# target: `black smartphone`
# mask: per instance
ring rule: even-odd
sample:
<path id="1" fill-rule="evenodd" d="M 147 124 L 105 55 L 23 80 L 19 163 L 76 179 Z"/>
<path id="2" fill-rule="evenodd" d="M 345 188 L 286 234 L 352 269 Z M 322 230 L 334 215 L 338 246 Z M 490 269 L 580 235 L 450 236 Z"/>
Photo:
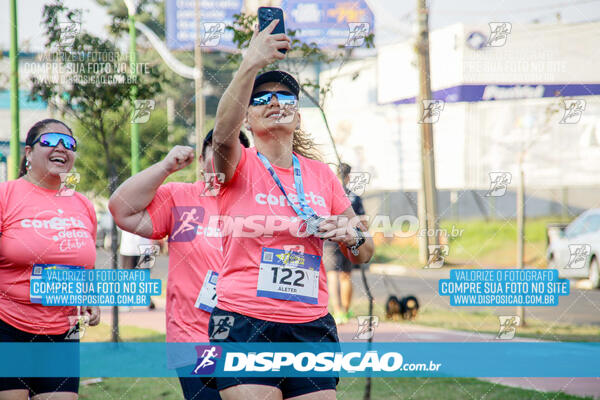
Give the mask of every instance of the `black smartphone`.
<path id="1" fill-rule="evenodd" d="M 283 11 L 281 8 L 273 7 L 259 7 L 258 12 L 259 30 L 261 31 L 265 29 L 274 19 L 278 19 L 279 21 L 272 33 L 273 34 L 285 33 L 285 29 Z M 280 49 L 279 51 L 285 54 L 287 51 L 287 49 Z"/>

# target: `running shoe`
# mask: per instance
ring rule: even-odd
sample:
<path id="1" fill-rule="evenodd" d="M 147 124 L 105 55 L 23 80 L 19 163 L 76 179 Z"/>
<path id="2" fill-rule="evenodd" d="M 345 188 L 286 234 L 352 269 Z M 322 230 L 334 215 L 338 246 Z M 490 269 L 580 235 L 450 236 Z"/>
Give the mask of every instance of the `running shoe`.
<path id="1" fill-rule="evenodd" d="M 334 319 L 337 325 L 339 325 L 344 324 L 348 322 L 348 317 L 347 319 L 346 313 L 340 312 L 338 312 L 333 314 Z"/>

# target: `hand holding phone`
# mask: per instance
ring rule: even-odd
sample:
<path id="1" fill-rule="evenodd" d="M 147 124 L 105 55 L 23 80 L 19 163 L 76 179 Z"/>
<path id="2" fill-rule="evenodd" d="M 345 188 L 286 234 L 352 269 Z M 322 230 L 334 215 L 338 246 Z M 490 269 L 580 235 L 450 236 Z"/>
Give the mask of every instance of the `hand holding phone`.
<path id="1" fill-rule="evenodd" d="M 283 10 L 281 8 L 273 7 L 259 7 L 258 11 L 259 31 L 263 31 L 274 20 L 278 20 L 278 22 L 274 29 L 272 30 L 271 34 L 285 34 L 285 30 Z M 287 52 L 287 49 L 280 49 L 279 51 L 284 54 Z"/>
<path id="2" fill-rule="evenodd" d="M 283 33 L 272 33 L 279 21 L 275 19 L 270 22 L 264 30 L 260 31 L 256 29 L 253 35 L 248 48 L 244 55 L 244 63 L 250 68 L 259 70 L 278 60 L 283 60 L 285 57 L 285 52 L 280 50 L 286 50 L 290 49 L 290 44 L 291 40 Z"/>

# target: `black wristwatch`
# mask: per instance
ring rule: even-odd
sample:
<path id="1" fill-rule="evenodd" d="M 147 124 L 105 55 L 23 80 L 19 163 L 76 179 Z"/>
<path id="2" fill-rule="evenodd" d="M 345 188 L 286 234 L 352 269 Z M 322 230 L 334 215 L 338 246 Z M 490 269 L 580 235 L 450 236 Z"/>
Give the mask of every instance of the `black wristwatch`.
<path id="1" fill-rule="evenodd" d="M 366 242 L 365 236 L 361 230 L 355 227 L 354 229 L 356 233 L 356 242 L 350 249 L 352 253 L 354 256 L 358 256 L 359 252 L 358 248 Z"/>

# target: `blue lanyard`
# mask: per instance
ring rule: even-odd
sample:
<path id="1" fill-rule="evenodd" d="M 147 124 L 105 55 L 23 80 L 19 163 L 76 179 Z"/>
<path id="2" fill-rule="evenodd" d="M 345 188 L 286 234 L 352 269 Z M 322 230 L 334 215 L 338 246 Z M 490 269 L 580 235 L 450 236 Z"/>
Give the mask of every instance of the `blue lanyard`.
<path id="1" fill-rule="evenodd" d="M 298 198 L 299 208 L 289 198 L 283 187 L 283 186 L 274 169 L 266 157 L 258 152 L 257 153 L 258 156 L 287 200 L 298 216 L 305 220 L 317 214 L 307 203 L 303 187 L 300 165 L 299 161 L 295 154 L 293 154 L 293 166 L 294 182 L 296 189 Z"/>

